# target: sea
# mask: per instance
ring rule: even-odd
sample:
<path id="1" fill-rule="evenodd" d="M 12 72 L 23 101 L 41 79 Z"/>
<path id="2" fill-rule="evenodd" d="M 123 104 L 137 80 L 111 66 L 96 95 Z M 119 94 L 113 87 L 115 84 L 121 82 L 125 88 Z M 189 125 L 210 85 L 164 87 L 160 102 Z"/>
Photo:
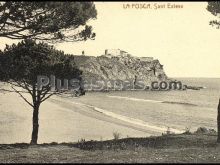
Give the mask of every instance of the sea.
<path id="1" fill-rule="evenodd" d="M 158 130 L 165 130 L 165 128 L 169 128 L 175 130 L 179 132 L 186 130 L 196 131 L 196 129 L 200 127 L 204 127 L 212 129 L 216 129 L 217 109 L 220 97 L 220 78 L 174 78 L 181 81 L 183 82 L 181 83 L 193 86 L 205 87 L 200 90 L 182 90 L 160 91 L 117 91 L 105 93 L 90 93 L 86 96 L 81 98 L 81 102 L 88 105 L 103 109 L 105 113 L 105 111 L 114 113 L 112 117 L 127 121 L 131 119 L 130 123 L 134 122 L 134 124 L 145 125 L 149 125 L 149 129 L 150 128 L 158 127 Z"/>

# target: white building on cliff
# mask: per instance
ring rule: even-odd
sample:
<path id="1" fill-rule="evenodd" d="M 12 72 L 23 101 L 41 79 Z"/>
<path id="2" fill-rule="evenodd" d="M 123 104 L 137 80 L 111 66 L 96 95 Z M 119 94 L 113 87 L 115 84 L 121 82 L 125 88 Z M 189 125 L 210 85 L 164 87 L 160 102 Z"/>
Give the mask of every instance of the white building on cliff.
<path id="1" fill-rule="evenodd" d="M 107 55 L 115 56 L 119 56 L 128 55 L 128 52 L 118 49 L 106 49 L 105 51 L 105 55 L 106 55 L 109 56 Z"/>
<path id="2" fill-rule="evenodd" d="M 139 57 L 139 59 L 142 61 L 151 62 L 155 59 L 152 57 Z"/>
<path id="3" fill-rule="evenodd" d="M 132 55 L 127 52 L 120 49 L 106 49 L 105 52 L 105 56 L 111 58 L 111 57 L 122 56 L 130 56 Z M 136 58 L 142 61 L 151 62 L 155 59 L 152 57 L 138 57 Z"/>

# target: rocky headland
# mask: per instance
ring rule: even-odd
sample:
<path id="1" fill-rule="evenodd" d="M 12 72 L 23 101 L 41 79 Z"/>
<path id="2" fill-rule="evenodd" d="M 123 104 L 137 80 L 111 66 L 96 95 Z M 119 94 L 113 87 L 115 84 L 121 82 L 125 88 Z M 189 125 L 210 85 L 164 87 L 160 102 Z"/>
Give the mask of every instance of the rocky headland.
<path id="1" fill-rule="evenodd" d="M 75 61 L 79 68 L 79 69 L 83 71 L 83 79 L 86 84 L 87 89 L 90 90 L 100 89 L 107 90 L 105 89 L 111 90 L 114 88 L 113 83 L 118 87 L 117 89 L 125 90 L 132 89 L 131 86 L 135 86 L 143 89 L 143 86 L 148 87 L 147 89 L 151 89 L 152 85 L 152 82 L 167 82 L 168 85 L 172 81 L 178 81 L 167 77 L 162 65 L 159 60 L 152 57 L 137 57 L 119 49 L 115 50 L 106 50 L 104 54 L 96 57 L 95 56 L 79 55 L 74 56 Z M 123 82 L 126 87 L 121 89 L 120 87 Z M 127 82 L 127 84 L 124 83 Z M 90 87 L 93 86 L 93 88 Z"/>

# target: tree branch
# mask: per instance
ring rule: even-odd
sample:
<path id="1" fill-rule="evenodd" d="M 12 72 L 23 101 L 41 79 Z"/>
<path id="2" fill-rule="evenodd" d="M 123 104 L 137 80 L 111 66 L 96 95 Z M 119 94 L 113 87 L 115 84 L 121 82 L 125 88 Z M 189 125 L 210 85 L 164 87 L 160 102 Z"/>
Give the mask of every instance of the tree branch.
<path id="1" fill-rule="evenodd" d="M 56 93 L 51 93 L 53 94 L 49 94 L 48 96 L 41 100 L 41 103 L 48 99 L 49 98 Z"/>
<path id="2" fill-rule="evenodd" d="M 8 92 L 16 92 L 14 90 L 12 91 L 13 90 L 4 89 L 0 89 L 0 91 L 1 91 L 5 92 L 3 91 Z M 19 91 L 17 92 L 24 93 L 28 93 L 30 92 L 23 91 Z"/>
<path id="3" fill-rule="evenodd" d="M 34 107 L 21 93 L 12 86 L 11 85 L 12 90 L 13 88 L 15 92 L 19 94 L 22 99 L 32 107 Z"/>

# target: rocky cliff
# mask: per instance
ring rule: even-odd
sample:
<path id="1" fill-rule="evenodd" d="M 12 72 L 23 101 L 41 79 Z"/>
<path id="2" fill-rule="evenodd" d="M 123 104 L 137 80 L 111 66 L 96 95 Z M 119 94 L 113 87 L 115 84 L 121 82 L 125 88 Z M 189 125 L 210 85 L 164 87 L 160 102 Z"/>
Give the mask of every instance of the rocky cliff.
<path id="1" fill-rule="evenodd" d="M 103 81 L 108 82 L 112 81 L 112 82 L 116 81 L 118 85 L 122 82 L 129 81 L 133 82 L 134 84 L 140 81 L 145 85 L 150 85 L 152 81 L 169 81 L 169 80 L 163 69 L 163 65 L 160 64 L 159 60 L 144 60 L 144 58 L 140 58 L 129 55 L 113 56 L 102 55 L 97 57 L 91 56 L 74 56 L 75 61 L 78 66 L 83 72 L 83 78 L 85 82 L 86 82 L 88 86 L 91 86 L 91 80 L 93 85 L 97 83 L 97 81 Z M 106 87 L 109 83 L 103 85 Z"/>

